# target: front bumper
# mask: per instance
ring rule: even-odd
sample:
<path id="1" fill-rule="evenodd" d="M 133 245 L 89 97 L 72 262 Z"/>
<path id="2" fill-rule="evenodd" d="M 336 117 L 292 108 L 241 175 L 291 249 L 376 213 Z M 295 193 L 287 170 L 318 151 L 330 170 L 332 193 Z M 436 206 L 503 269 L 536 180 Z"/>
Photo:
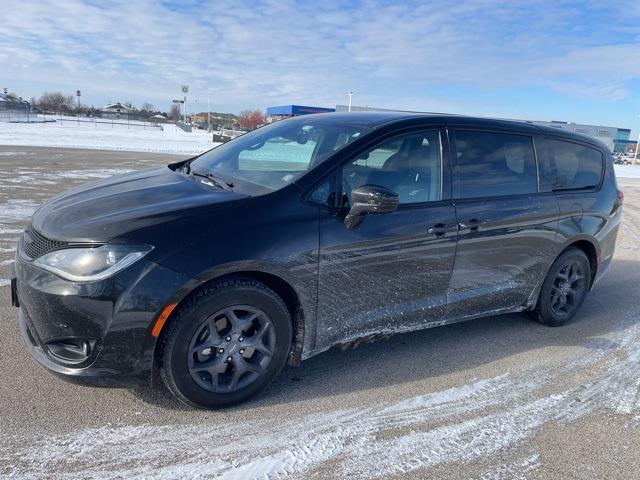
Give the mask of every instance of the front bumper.
<path id="1" fill-rule="evenodd" d="M 70 282 L 36 267 L 19 257 L 12 266 L 12 303 L 20 308 L 19 322 L 24 340 L 32 356 L 45 368 L 72 381 L 96 385 L 129 385 L 141 382 L 152 370 L 155 339 L 151 334 L 154 320 L 165 305 L 176 301 L 193 282 L 190 278 L 150 261 L 143 259 L 112 277 L 99 282 L 85 283 Z"/>

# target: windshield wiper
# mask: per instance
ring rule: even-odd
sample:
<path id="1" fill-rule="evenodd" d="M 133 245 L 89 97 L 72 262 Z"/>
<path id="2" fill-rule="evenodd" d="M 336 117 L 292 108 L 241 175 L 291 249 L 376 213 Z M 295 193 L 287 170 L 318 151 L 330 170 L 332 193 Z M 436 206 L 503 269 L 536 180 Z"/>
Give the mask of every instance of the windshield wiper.
<path id="1" fill-rule="evenodd" d="M 195 158 L 188 160 L 182 165 L 182 171 L 187 174 L 190 174 L 191 170 L 191 164 Z"/>
<path id="2" fill-rule="evenodd" d="M 228 182 L 210 173 L 202 173 L 190 170 L 188 175 L 204 178 L 208 180 L 216 186 L 220 188 L 225 190 L 229 190 L 233 189 L 234 185 L 232 182 Z"/>

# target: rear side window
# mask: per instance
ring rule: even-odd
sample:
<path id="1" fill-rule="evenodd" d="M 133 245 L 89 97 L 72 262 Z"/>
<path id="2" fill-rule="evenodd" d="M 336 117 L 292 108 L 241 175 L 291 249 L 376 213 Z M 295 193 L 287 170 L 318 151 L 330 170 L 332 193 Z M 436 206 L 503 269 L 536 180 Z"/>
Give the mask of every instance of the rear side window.
<path id="1" fill-rule="evenodd" d="M 504 196 L 537 193 L 537 173 L 535 151 L 532 137 L 521 135 L 476 131 L 457 130 L 455 134 L 455 146 L 457 162 L 454 179 L 454 197 L 460 199 L 482 197 Z"/>
<path id="2" fill-rule="evenodd" d="M 580 189 L 593 188 L 599 185 L 602 177 L 604 161 L 602 153 L 596 149 L 573 143 L 559 140 L 547 140 L 548 147 L 551 159 L 553 190 Z"/>

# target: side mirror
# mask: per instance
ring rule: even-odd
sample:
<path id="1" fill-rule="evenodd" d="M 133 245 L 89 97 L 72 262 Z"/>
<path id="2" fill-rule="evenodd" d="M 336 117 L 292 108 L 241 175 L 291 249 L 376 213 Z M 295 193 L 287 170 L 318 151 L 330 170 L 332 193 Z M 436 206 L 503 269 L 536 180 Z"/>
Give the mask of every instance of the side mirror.
<path id="1" fill-rule="evenodd" d="M 350 229 L 355 229 L 361 224 L 367 214 L 384 214 L 393 212 L 398 208 L 399 202 L 398 194 L 387 188 L 376 185 L 364 185 L 353 190 L 351 196 L 351 207 L 344 221 L 346 227 Z"/>

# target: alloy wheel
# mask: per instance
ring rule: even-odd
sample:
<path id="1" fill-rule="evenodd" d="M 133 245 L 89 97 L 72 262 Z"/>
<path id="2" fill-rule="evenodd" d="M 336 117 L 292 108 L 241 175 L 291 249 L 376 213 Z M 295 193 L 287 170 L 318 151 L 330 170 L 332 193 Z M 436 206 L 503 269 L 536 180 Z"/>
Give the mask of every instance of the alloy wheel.
<path id="1" fill-rule="evenodd" d="M 188 352 L 188 366 L 190 375 L 197 384 L 206 390 L 216 393 L 230 393 L 244 388 L 261 376 L 270 363 L 275 351 L 276 337 L 274 325 L 270 319 L 262 310 L 246 305 L 239 305 L 223 309 L 208 317 L 198 328 L 191 339 Z"/>
<path id="2" fill-rule="evenodd" d="M 575 260 L 564 264 L 558 271 L 551 288 L 550 307 L 553 313 L 559 318 L 570 316 L 578 307 L 584 295 L 586 287 L 586 277 L 584 268 L 581 262 Z"/>

